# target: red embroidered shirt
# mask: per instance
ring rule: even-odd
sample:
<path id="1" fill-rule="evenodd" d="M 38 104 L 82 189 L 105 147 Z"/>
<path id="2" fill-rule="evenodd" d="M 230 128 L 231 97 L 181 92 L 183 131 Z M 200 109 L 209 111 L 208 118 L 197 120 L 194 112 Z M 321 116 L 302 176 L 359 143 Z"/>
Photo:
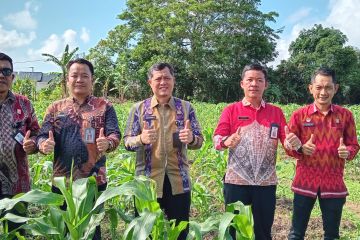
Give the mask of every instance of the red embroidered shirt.
<path id="1" fill-rule="evenodd" d="M 342 107 L 335 105 L 331 105 L 329 112 L 325 115 L 318 110 L 315 103 L 301 108 L 294 112 L 290 119 L 289 126 L 290 131 L 297 135 L 303 144 L 307 142 L 312 134 L 316 148 L 315 152 L 310 156 L 300 154 L 293 151 L 287 153 L 297 158 L 296 174 L 292 184 L 292 190 L 296 193 L 307 196 L 316 197 L 319 190 L 322 198 L 336 198 L 345 197 L 348 193 L 343 178 L 345 160 L 338 156 L 338 149 L 341 136 L 350 153 L 348 160 L 352 160 L 355 156 L 359 149 L 359 145 L 357 139 L 355 124 L 352 113 L 348 110 Z"/>
<path id="2" fill-rule="evenodd" d="M 217 150 L 222 150 L 221 141 L 224 137 L 229 136 L 237 131 L 238 128 L 241 127 L 241 141 L 235 149 L 230 149 L 226 175 L 225 178 L 225 183 L 241 185 L 255 185 L 264 186 L 277 184 L 277 179 L 275 166 L 278 141 L 279 138 L 283 144 L 285 137 L 284 129 L 286 122 L 284 115 L 281 109 L 277 107 L 262 101 L 260 108 L 258 109 L 253 108 L 244 98 L 242 101 L 231 104 L 224 109 L 222 113 L 217 127 L 214 133 L 214 145 Z"/>

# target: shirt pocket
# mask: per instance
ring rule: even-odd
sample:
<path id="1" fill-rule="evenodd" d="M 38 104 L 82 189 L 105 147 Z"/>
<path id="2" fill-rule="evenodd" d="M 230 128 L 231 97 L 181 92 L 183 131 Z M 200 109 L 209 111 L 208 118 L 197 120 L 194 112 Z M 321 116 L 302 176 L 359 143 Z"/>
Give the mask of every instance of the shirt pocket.
<path id="1" fill-rule="evenodd" d="M 340 124 L 333 124 L 335 123 L 331 124 L 330 130 L 332 134 L 335 139 L 341 139 L 339 138 L 343 137 L 344 129 L 344 125 Z"/>

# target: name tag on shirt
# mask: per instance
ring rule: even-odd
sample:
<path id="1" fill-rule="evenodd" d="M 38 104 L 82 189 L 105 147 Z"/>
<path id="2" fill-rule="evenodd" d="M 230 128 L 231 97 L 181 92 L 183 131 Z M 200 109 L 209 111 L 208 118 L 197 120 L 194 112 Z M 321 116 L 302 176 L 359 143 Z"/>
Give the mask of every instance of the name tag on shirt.
<path id="1" fill-rule="evenodd" d="M 307 122 L 302 125 L 305 127 L 312 127 L 316 125 L 312 122 Z"/>
<path id="2" fill-rule="evenodd" d="M 152 115 L 145 115 L 144 119 L 148 121 L 152 120 L 156 120 L 156 116 Z"/>
<path id="3" fill-rule="evenodd" d="M 24 137 L 24 135 L 19 131 L 17 131 L 13 136 L 14 140 L 21 145 L 23 145 Z"/>
<path id="4" fill-rule="evenodd" d="M 83 141 L 86 143 L 95 143 L 95 129 L 90 127 L 91 128 L 86 128 L 84 133 L 84 137 Z"/>
<path id="5" fill-rule="evenodd" d="M 238 116 L 238 120 L 246 121 L 250 119 L 248 116 Z"/>
<path id="6" fill-rule="evenodd" d="M 278 138 L 279 126 L 278 124 L 274 123 L 272 123 L 270 127 L 270 138 L 272 139 L 276 139 Z"/>

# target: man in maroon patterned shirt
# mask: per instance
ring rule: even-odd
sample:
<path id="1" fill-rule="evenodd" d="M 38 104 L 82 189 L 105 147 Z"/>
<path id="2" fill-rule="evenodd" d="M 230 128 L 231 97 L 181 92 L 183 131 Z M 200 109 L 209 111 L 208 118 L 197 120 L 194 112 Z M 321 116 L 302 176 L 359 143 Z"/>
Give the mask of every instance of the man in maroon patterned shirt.
<path id="1" fill-rule="evenodd" d="M 35 153 L 37 150 L 35 143 L 36 134 L 38 133 L 39 127 L 34 110 L 29 100 L 24 96 L 18 94 L 14 94 L 10 89 L 15 76 L 13 72 L 13 63 L 11 58 L 4 53 L 0 53 L 0 140 L 0 199 L 6 198 L 10 198 L 19 193 L 30 191 L 30 179 L 28 162 L 27 158 L 27 154 Z M 10 222 L 8 222 L 9 232 L 20 225 Z M 13 214 L 21 215 L 25 214 L 12 209 Z"/>
<path id="2" fill-rule="evenodd" d="M 256 240 L 271 239 L 271 230 L 274 218 L 276 198 L 276 189 L 277 179 L 275 166 L 278 141 L 279 140 L 283 143 L 285 137 L 284 128 L 286 124 L 285 118 L 281 109 L 277 107 L 267 103 L 263 99 L 263 94 L 268 85 L 267 71 L 263 66 L 256 64 L 246 65 L 242 73 L 240 85 L 244 92 L 244 96 L 243 100 L 229 105 L 223 111 L 216 129 L 214 133 L 214 145 L 217 150 L 223 150 L 229 147 L 229 157 L 226 174 L 224 180 L 224 196 L 226 204 L 240 201 L 247 205 L 251 205 L 253 214 L 255 238 Z M 231 229 L 231 234 L 235 240 L 235 231 Z"/>
<path id="3" fill-rule="evenodd" d="M 345 162 L 353 159 L 358 152 L 359 148 L 353 115 L 350 111 L 337 105 L 332 104 L 332 100 L 339 86 L 336 82 L 335 73 L 333 70 L 326 68 L 318 68 L 312 77 L 309 89 L 314 99 L 314 103 L 299 109 L 292 114 L 289 124 L 289 129 L 285 129 L 286 135 L 285 145 L 289 149 L 287 153 L 297 159 L 296 173 L 292 185 L 292 189 L 294 193 L 293 207 L 292 226 L 288 238 L 291 239 L 304 239 L 306 230 L 312 209 L 317 198 L 319 199 L 319 203 L 322 214 L 324 234 L 324 239 L 339 239 L 339 227 L 344 203 L 348 194 L 343 177 Z"/>

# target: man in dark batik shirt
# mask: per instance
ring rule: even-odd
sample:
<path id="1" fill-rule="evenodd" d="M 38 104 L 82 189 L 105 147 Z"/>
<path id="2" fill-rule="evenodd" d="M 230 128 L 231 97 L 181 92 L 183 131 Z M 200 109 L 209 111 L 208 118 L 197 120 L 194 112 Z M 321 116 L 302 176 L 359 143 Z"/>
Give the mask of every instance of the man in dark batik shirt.
<path id="1" fill-rule="evenodd" d="M 67 85 L 71 93 L 71 97 L 57 101 L 49 106 L 44 117 L 44 121 L 37 139 L 37 142 L 40 152 L 47 154 L 54 152 L 54 156 L 53 177 L 62 176 L 70 177 L 72 161 L 75 167 L 72 170 L 72 175 L 74 180 L 91 176 L 96 176 L 99 191 L 105 190 L 107 184 L 105 163 L 106 161 L 105 153 L 112 151 L 118 146 L 121 136 L 115 111 L 111 103 L 104 99 L 92 96 L 93 78 L 94 71 L 93 66 L 90 62 L 84 59 L 77 59 L 69 62 L 67 66 L 68 71 L 67 78 Z M 99 227 L 95 234 L 94 239 L 101 239 Z M 59 192 L 59 189 L 53 188 L 53 192 Z"/>
<path id="2" fill-rule="evenodd" d="M 39 127 L 34 110 L 29 100 L 24 96 L 13 93 L 10 89 L 13 81 L 15 77 L 13 73 L 13 63 L 11 58 L 4 53 L 0 53 L 0 140 L 0 200 L 4 198 L 10 198 L 19 193 L 30 191 L 30 178 L 27 154 L 35 153 L 37 150 L 35 143 L 36 135 L 39 129 Z M 10 222 L 8 224 L 9 232 L 20 225 Z M 24 215 L 13 209 L 12 212 L 18 215 Z"/>

